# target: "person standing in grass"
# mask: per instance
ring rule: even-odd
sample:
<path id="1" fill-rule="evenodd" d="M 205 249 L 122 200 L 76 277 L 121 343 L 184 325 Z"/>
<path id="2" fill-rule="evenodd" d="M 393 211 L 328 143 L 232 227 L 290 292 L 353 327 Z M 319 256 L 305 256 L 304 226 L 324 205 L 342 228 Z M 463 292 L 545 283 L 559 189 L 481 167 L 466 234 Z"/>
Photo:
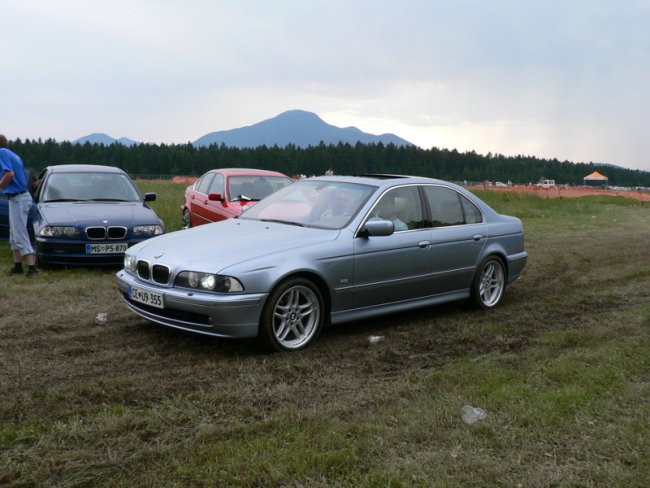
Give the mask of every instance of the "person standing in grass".
<path id="1" fill-rule="evenodd" d="M 37 272 L 35 265 L 35 252 L 31 244 L 27 228 L 28 215 L 32 204 L 32 198 L 29 190 L 26 172 L 21 158 L 8 148 L 8 139 L 0 133 L 0 189 L 8 197 L 10 234 L 10 242 L 14 260 L 14 267 L 10 270 L 10 275 L 23 274 L 22 263 L 24 258 L 28 264 L 27 278 L 33 277 Z"/>

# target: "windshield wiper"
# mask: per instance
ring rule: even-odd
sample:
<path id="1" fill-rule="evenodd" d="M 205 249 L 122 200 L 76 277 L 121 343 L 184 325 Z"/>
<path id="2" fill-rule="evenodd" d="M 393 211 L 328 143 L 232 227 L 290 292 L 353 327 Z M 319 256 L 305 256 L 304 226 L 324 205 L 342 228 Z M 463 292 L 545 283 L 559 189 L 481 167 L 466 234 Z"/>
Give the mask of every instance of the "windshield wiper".
<path id="1" fill-rule="evenodd" d="M 58 202 L 68 202 L 85 201 L 83 200 L 67 198 L 59 198 L 57 199 L 52 199 L 44 200 L 43 203 Z"/>
<path id="2" fill-rule="evenodd" d="M 295 226 L 304 227 L 304 224 L 296 222 L 283 220 L 279 219 L 260 219 L 260 221 L 266 222 L 281 223 L 279 224 L 293 225 Z"/>
<path id="3" fill-rule="evenodd" d="M 257 198 L 252 198 L 242 194 L 240 194 L 232 199 L 231 201 L 259 201 L 259 199 Z"/>
<path id="4" fill-rule="evenodd" d="M 116 202 L 126 202 L 131 200 L 120 199 L 114 198 L 94 198 L 86 201 L 97 201 Z"/>

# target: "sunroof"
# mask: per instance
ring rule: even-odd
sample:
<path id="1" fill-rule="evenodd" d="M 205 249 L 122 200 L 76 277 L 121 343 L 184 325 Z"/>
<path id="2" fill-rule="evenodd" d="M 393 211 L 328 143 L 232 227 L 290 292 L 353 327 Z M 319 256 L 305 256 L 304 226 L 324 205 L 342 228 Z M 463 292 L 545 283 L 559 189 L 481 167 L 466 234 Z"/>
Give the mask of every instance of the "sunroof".
<path id="1" fill-rule="evenodd" d="M 353 176 L 370 178 L 386 180 L 384 179 L 393 179 L 406 178 L 408 177 L 404 175 L 384 174 L 358 174 Z"/>

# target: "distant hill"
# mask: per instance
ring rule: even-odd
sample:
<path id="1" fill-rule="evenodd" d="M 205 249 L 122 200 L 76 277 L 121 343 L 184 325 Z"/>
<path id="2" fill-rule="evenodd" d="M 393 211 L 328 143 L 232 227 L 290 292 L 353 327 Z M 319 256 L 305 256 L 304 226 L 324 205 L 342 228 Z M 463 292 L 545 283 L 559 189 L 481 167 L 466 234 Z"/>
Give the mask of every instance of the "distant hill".
<path id="1" fill-rule="evenodd" d="M 191 143 L 197 147 L 224 144 L 229 147 L 246 148 L 252 148 L 264 145 L 270 147 L 275 145 L 282 147 L 292 144 L 299 147 L 317 146 L 322 142 L 328 145 L 335 145 L 341 142 L 353 145 L 359 142 L 364 144 L 381 143 L 385 145 L 392 144 L 399 146 L 410 146 L 414 144 L 391 133 L 377 135 L 366 133 L 355 127 L 340 128 L 325 122 L 315 113 L 299 110 L 289 110 L 274 117 L 252 125 L 234 129 L 208 133 Z M 104 133 L 93 133 L 71 142 L 83 145 L 85 143 L 109 145 L 119 143 L 128 146 L 138 145 L 142 143 L 125 137 L 116 139 Z"/>
<path id="2" fill-rule="evenodd" d="M 608 167 L 618 169 L 627 169 L 619 165 L 611 163 L 599 162 L 593 162 L 592 164 L 595 166 L 604 167 Z"/>
<path id="3" fill-rule="evenodd" d="M 128 146 L 136 145 L 140 144 L 140 142 L 124 137 L 116 139 L 106 134 L 102 133 L 95 133 L 82 137 L 72 142 L 75 144 L 77 143 L 82 145 L 88 142 L 91 144 L 99 144 L 110 145 L 114 143 L 119 143 Z"/>
<path id="4" fill-rule="evenodd" d="M 374 143 L 393 144 L 397 146 L 405 146 L 413 144 L 393 134 L 375 135 L 363 132 L 355 127 L 340 128 L 326 123 L 315 113 L 299 110 L 292 110 L 281 113 L 277 116 L 250 126 L 209 133 L 192 142 L 194 146 L 225 145 L 229 147 L 256 147 L 264 145 L 284 147 L 291 144 L 301 147 L 314 146 L 320 145 L 321 141 L 327 145 L 335 145 L 340 142 L 355 145 L 358 141 L 365 144 Z"/>

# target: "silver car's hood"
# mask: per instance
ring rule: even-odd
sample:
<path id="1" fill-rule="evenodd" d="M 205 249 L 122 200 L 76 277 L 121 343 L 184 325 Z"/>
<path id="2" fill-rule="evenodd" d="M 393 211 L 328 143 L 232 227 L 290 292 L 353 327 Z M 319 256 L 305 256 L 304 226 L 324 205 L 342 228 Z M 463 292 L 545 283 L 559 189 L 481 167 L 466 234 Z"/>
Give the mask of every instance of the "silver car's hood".
<path id="1" fill-rule="evenodd" d="M 166 264 L 175 269 L 188 269 L 216 273 L 230 266 L 255 258 L 262 257 L 273 260 L 271 256 L 277 253 L 290 253 L 294 250 L 336 239 L 341 231 L 309 228 L 277 223 L 241 219 L 230 219 L 189 229 L 170 233 L 146 240 L 129 249 L 129 254 L 135 254 L 138 258 L 154 263 Z"/>

